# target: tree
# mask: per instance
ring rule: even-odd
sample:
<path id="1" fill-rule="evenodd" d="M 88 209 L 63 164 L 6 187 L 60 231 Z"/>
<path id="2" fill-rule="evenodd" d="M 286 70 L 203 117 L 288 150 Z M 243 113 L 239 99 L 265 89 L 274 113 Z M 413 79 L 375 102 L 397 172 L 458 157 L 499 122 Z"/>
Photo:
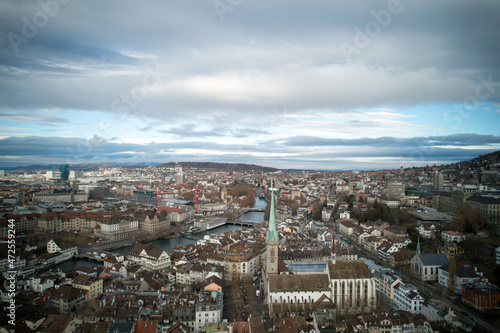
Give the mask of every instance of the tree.
<path id="1" fill-rule="evenodd" d="M 322 221 L 322 213 L 323 205 L 319 203 L 315 205 L 313 211 L 313 220 L 318 221 Z"/>
<path id="2" fill-rule="evenodd" d="M 414 232 L 410 233 L 410 239 L 412 242 L 406 247 L 411 250 L 416 250 L 416 248 L 419 236 L 419 232 L 417 231 L 412 231 Z"/>
<path id="3" fill-rule="evenodd" d="M 467 237 L 467 238 L 459 244 L 463 248 L 465 256 L 469 259 L 476 262 L 481 260 L 481 252 L 484 251 L 484 244 L 480 241 L 471 237 Z"/>
<path id="4" fill-rule="evenodd" d="M 465 206 L 457 209 L 453 218 L 453 222 L 457 224 L 460 229 L 459 231 L 472 233 L 478 230 L 482 226 L 482 222 L 480 218 L 479 214 L 480 213 L 476 210 Z"/>
<path id="5" fill-rule="evenodd" d="M 254 206 L 255 204 L 255 196 L 251 194 L 249 196 L 248 194 L 244 196 L 240 202 L 240 206 L 243 207 L 248 207 L 250 208 Z"/>
<path id="6" fill-rule="evenodd" d="M 453 294 L 455 293 L 456 283 L 456 275 L 457 277 L 456 268 L 456 263 L 454 258 L 453 258 L 448 268 L 449 277 L 448 278 L 448 289 L 451 294 Z"/>
<path id="7" fill-rule="evenodd" d="M 191 201 L 194 199 L 195 195 L 196 194 L 192 191 L 187 191 L 183 193 L 182 196 L 184 200 Z"/>

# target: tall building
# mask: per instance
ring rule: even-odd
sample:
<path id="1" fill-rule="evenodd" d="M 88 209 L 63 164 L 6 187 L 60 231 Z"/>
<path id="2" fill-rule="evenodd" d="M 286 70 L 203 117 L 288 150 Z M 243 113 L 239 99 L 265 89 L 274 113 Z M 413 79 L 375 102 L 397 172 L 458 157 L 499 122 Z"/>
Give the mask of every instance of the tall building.
<path id="1" fill-rule="evenodd" d="M 267 252 L 266 271 L 267 275 L 278 274 L 278 246 L 279 236 L 276 228 L 274 206 L 274 191 L 271 191 L 271 197 L 269 223 L 268 230 L 266 236 L 266 248 Z"/>
<path id="2" fill-rule="evenodd" d="M 185 182 L 185 176 L 183 172 L 182 173 L 182 168 L 181 171 L 176 174 L 175 176 L 175 180 L 176 184 L 184 184 Z"/>
<path id="3" fill-rule="evenodd" d="M 443 189 L 444 179 L 443 175 L 439 172 L 436 169 L 433 174 L 433 181 L 434 189 Z"/>
<path id="4" fill-rule="evenodd" d="M 69 180 L 69 165 L 65 164 L 59 166 L 60 172 L 60 179 L 63 180 Z"/>
<path id="5" fill-rule="evenodd" d="M 290 274 L 287 266 L 294 264 L 279 258 L 279 235 L 276 228 L 274 206 L 274 195 L 272 191 L 271 196 L 269 223 L 266 239 L 266 247 L 267 257 L 263 265 L 263 284 L 264 296 L 270 315 L 281 313 L 297 312 L 316 306 L 323 306 L 330 309 L 334 309 L 340 315 L 371 311 L 376 303 L 376 290 L 374 276 L 362 261 L 336 261 L 335 237 L 334 235 L 331 251 L 331 259 L 324 261 L 315 261 L 302 263 L 302 272 L 298 274 Z"/>
<path id="6" fill-rule="evenodd" d="M 394 199 L 399 197 L 405 194 L 405 185 L 400 183 L 389 183 L 387 187 L 387 195 L 390 199 Z"/>

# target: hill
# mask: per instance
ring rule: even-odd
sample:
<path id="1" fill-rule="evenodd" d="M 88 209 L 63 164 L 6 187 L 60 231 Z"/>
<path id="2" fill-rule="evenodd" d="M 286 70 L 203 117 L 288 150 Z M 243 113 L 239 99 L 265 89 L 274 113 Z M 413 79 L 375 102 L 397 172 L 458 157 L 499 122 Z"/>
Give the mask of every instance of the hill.
<path id="1" fill-rule="evenodd" d="M 41 172 L 48 171 L 59 171 L 60 164 L 51 164 L 49 165 L 32 165 L 16 167 L 8 171 L 11 173 L 31 173 L 39 171 Z M 113 164 L 90 163 L 86 163 L 82 164 L 70 164 L 70 170 L 86 172 L 91 171 L 97 171 L 101 168 L 121 167 L 119 166 L 121 165 Z"/>
<path id="2" fill-rule="evenodd" d="M 230 172 L 247 172 L 251 171 L 258 172 L 274 172 L 279 171 L 279 169 L 251 164 L 237 163 L 226 163 L 204 162 L 182 162 L 176 163 L 173 162 L 166 164 L 166 166 L 179 165 L 186 167 L 211 170 L 216 170 Z"/>
<path id="3" fill-rule="evenodd" d="M 170 166 L 181 165 L 187 167 L 211 170 L 217 170 L 229 172 L 246 172 L 250 171 L 261 172 L 275 172 L 279 169 L 260 166 L 251 164 L 235 163 L 196 162 L 182 162 L 178 163 L 172 162 L 165 164 L 150 162 L 152 163 L 144 162 L 139 163 L 118 164 L 114 163 L 112 164 L 94 163 L 74 164 L 70 164 L 70 170 L 85 172 L 94 171 L 104 168 L 138 168 L 152 166 Z M 32 165 L 16 167 L 9 170 L 9 173 L 16 173 L 18 174 L 51 171 L 59 171 L 60 164 L 51 164 L 49 165 Z"/>
<path id="4" fill-rule="evenodd" d="M 455 165 L 460 168 L 465 168 L 478 169 L 489 170 L 492 166 L 500 164 L 500 150 L 491 153 L 479 156 L 471 160 L 457 163 Z"/>

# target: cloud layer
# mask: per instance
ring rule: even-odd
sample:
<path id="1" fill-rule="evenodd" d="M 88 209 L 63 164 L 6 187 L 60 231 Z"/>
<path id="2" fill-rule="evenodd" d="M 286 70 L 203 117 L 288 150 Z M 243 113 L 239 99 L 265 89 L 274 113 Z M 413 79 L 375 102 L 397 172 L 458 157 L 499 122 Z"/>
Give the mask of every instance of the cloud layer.
<path id="1" fill-rule="evenodd" d="M 78 158 L 105 161 L 138 159 L 156 161 L 180 160 L 249 161 L 275 166 L 319 168 L 355 168 L 366 162 L 366 167 L 399 167 L 402 160 L 411 160 L 409 149 L 428 149 L 418 163 L 458 160 L 499 149 L 498 135 L 500 88 L 500 72 L 498 58 L 500 51 L 500 3 L 492 1 L 441 1 L 437 3 L 406 1 L 372 1 L 368 3 L 347 1 L 254 1 L 226 2 L 225 11 L 210 1 L 180 2 L 142 1 L 77 1 L 49 0 L 38 2 L 8 0 L 0 3 L 0 111 L 2 150 L 0 165 L 25 164 L 38 158 L 55 163 L 67 158 L 68 152 L 94 137 L 103 142 L 83 154 L 75 153 Z M 40 141 L 51 142 L 57 149 L 48 144 L 40 147 Z M 19 152 L 20 144 L 27 153 Z"/>

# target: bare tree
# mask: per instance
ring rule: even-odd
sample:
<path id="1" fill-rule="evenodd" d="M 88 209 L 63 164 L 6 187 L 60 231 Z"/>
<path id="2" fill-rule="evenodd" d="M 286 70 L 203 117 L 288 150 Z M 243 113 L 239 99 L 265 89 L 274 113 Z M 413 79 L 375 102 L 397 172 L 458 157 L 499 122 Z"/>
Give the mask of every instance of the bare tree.
<path id="1" fill-rule="evenodd" d="M 453 258 L 448 268 L 448 274 L 449 272 L 448 281 L 448 289 L 451 294 L 453 294 L 455 293 L 456 283 L 456 274 L 457 276 L 456 269 L 456 263 L 454 258 Z"/>

